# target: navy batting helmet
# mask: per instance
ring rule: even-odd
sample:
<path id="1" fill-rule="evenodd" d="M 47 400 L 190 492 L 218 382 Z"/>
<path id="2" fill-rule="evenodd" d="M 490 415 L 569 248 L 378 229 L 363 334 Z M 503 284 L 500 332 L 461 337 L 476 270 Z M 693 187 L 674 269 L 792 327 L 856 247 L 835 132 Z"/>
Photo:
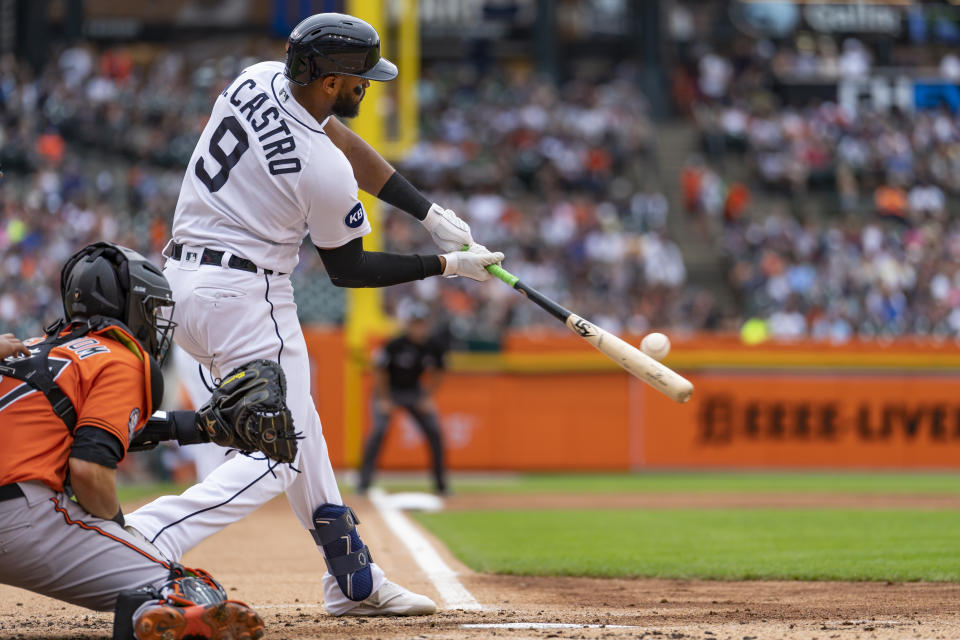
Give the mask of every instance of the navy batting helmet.
<path id="1" fill-rule="evenodd" d="M 378 81 L 386 81 L 395 78 L 398 72 L 396 65 L 380 56 L 380 39 L 376 30 L 368 23 L 352 16 L 336 13 L 321 13 L 306 18 L 293 29 L 287 42 L 285 75 L 293 83 L 304 86 L 321 77 L 332 74 L 352 75 Z"/>

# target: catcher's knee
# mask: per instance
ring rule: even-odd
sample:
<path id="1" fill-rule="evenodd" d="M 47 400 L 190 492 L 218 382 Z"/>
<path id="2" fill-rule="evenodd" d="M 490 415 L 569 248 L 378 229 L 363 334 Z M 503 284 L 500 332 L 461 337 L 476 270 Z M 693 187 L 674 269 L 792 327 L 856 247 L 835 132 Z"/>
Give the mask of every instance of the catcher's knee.
<path id="1" fill-rule="evenodd" d="M 356 601 L 364 600 L 372 594 L 372 572 L 369 565 L 372 561 L 369 549 L 362 542 L 356 530 L 357 519 L 352 509 L 346 506 L 327 503 L 317 508 L 313 515 L 314 528 L 311 532 L 318 546 L 322 548 L 329 573 L 335 577 L 341 590 L 347 598 Z"/>

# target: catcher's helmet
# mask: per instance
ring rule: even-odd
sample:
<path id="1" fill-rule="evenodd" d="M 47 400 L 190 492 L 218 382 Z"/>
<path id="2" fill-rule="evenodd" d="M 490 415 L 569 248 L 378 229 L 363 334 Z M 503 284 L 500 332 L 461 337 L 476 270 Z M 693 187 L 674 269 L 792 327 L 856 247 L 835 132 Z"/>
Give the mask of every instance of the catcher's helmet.
<path id="1" fill-rule="evenodd" d="M 100 316 L 116 319 L 126 326 L 148 353 L 162 363 L 170 346 L 175 323 L 157 314 L 162 307 L 169 307 L 171 315 L 174 303 L 168 282 L 160 270 L 139 253 L 128 248 L 106 242 L 98 242 L 85 247 L 73 255 L 62 268 L 60 285 L 66 320 L 72 322 Z"/>
<path id="2" fill-rule="evenodd" d="M 380 39 L 376 30 L 367 22 L 348 15 L 336 13 L 321 13 L 306 18 L 293 29 L 287 42 L 285 75 L 293 83 L 304 86 L 321 77 L 332 74 L 352 75 L 379 81 L 391 80 L 397 76 L 397 68 L 392 62 L 380 57 Z"/>

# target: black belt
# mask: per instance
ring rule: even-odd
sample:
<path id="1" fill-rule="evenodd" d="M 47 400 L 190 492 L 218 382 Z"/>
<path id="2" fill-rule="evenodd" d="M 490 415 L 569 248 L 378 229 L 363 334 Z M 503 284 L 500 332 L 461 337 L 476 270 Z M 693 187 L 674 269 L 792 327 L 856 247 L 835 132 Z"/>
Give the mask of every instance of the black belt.
<path id="1" fill-rule="evenodd" d="M 259 271 L 258 267 L 251 261 L 232 254 L 227 262 L 227 267 L 235 269 L 255 273 Z M 200 258 L 200 264 L 221 266 L 223 257 L 226 252 L 206 248 L 202 250 Z M 172 245 L 171 257 L 177 260 L 181 260 L 184 245 L 176 244 Z M 261 270 L 267 275 L 271 275 L 275 272 L 269 269 Z M 283 275 L 281 272 L 276 275 Z"/>
<path id="2" fill-rule="evenodd" d="M 0 502 L 22 497 L 26 497 L 17 483 L 8 484 L 0 486 Z"/>

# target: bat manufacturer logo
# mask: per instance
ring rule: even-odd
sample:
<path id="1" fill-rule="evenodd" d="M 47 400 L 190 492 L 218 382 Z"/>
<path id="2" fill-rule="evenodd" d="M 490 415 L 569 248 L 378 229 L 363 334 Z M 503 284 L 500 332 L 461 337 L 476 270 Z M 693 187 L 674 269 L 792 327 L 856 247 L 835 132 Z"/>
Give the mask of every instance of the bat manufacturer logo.
<path id="1" fill-rule="evenodd" d="M 580 318 L 574 322 L 574 328 L 581 337 L 587 337 L 597 335 L 597 330 L 592 324 Z"/>

